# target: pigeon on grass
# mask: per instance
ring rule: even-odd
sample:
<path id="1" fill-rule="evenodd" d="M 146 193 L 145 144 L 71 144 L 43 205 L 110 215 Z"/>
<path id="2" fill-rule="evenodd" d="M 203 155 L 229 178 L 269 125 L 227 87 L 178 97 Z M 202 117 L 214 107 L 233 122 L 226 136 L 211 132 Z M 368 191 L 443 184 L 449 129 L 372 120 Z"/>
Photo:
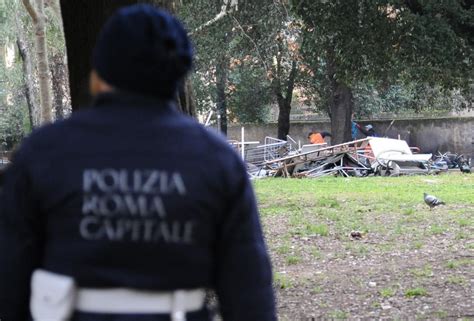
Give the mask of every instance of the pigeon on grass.
<path id="1" fill-rule="evenodd" d="M 435 207 L 439 205 L 444 205 L 446 204 L 442 201 L 441 201 L 436 197 L 432 195 L 430 195 L 426 193 L 424 193 L 424 201 L 430 208 L 430 210 Z"/>

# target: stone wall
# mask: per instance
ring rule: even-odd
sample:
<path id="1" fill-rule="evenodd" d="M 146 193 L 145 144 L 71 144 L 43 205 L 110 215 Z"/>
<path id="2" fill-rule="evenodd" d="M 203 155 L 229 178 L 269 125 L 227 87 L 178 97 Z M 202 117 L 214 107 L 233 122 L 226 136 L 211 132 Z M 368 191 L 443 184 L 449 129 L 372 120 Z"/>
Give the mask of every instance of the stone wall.
<path id="1" fill-rule="evenodd" d="M 449 151 L 463 154 L 474 159 L 474 117 L 449 117 L 451 118 L 415 119 L 402 119 L 396 120 L 391 127 L 387 130 L 391 122 L 390 120 L 359 121 L 360 125 L 372 124 L 379 135 L 394 138 L 400 138 L 406 140 L 410 146 L 419 147 L 422 152 L 430 153 L 443 152 Z M 314 122 L 299 122 L 291 124 L 290 132 L 290 136 L 297 141 L 301 141 L 301 144 L 306 144 L 309 131 L 330 131 L 330 123 L 327 121 L 316 121 Z M 245 125 L 245 141 L 260 141 L 262 145 L 266 136 L 276 137 L 277 129 L 276 124 L 255 125 Z M 241 140 L 241 126 L 234 125 L 228 128 L 228 135 L 229 139 Z"/>

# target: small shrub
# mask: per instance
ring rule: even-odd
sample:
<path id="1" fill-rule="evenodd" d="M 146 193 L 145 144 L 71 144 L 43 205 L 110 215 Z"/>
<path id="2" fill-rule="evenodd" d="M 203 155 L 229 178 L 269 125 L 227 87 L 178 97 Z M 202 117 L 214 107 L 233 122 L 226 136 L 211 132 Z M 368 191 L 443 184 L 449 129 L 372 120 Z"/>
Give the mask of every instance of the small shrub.
<path id="1" fill-rule="evenodd" d="M 290 248 L 289 244 L 284 244 L 280 246 L 276 249 L 276 252 L 279 254 L 285 255 L 283 254 L 288 254 L 290 252 Z"/>
<path id="2" fill-rule="evenodd" d="M 313 258 L 318 258 L 318 259 L 322 257 L 322 254 L 318 247 L 314 246 L 311 249 L 311 254 Z"/>
<path id="3" fill-rule="evenodd" d="M 426 290 L 423 288 L 418 288 L 420 287 L 416 288 L 409 289 L 405 292 L 405 296 L 408 297 L 426 296 L 428 294 Z"/>
<path id="4" fill-rule="evenodd" d="M 322 288 L 318 286 L 314 287 L 311 291 L 312 294 L 318 294 L 322 292 Z"/>
<path id="5" fill-rule="evenodd" d="M 339 310 L 332 311 L 334 312 L 329 313 L 329 318 L 332 319 L 346 319 L 348 318 L 348 314 L 346 312 Z"/>
<path id="6" fill-rule="evenodd" d="M 381 296 L 384 298 L 386 298 L 391 297 L 395 295 L 395 290 L 391 288 L 384 288 L 379 291 Z"/>
<path id="7" fill-rule="evenodd" d="M 461 266 L 468 265 L 474 265 L 474 259 L 461 259 L 457 260 L 449 261 L 446 263 L 446 267 L 453 269 L 457 268 Z"/>
<path id="8" fill-rule="evenodd" d="M 431 226 L 430 230 L 430 234 L 435 235 L 439 235 L 444 233 L 445 229 L 443 227 L 435 225 Z"/>
<path id="9" fill-rule="evenodd" d="M 328 226 L 324 224 L 313 224 L 307 223 L 305 227 L 305 230 L 306 234 L 314 235 L 327 236 L 328 236 L 329 232 Z"/>
<path id="10" fill-rule="evenodd" d="M 421 249 L 423 246 L 424 245 L 423 242 L 419 241 L 415 241 L 414 243 L 413 241 L 413 248 L 416 249 Z"/>
<path id="11" fill-rule="evenodd" d="M 467 234 L 463 232 L 458 232 L 460 233 L 456 233 L 455 239 L 458 240 L 467 239 L 468 237 L 468 235 Z"/>
<path id="12" fill-rule="evenodd" d="M 466 227 L 472 225 L 471 221 L 467 219 L 462 218 L 461 217 L 458 221 L 459 226 L 462 227 Z"/>
<path id="13" fill-rule="evenodd" d="M 274 275 L 274 283 L 275 287 L 282 289 L 287 289 L 292 287 L 293 285 L 289 277 L 283 274 L 276 272 Z"/>
<path id="14" fill-rule="evenodd" d="M 339 202 L 335 199 L 331 198 L 323 198 L 319 199 L 318 204 L 322 207 L 337 208 L 341 207 L 340 206 Z"/>
<path id="15" fill-rule="evenodd" d="M 433 276 L 433 273 L 431 267 L 427 266 L 426 266 L 422 268 L 413 269 L 410 271 L 412 275 L 416 276 L 417 277 L 429 277 Z"/>
<path id="16" fill-rule="evenodd" d="M 301 257 L 295 255 L 291 255 L 291 256 L 286 257 L 286 263 L 289 265 L 293 265 L 297 264 L 301 261 Z"/>
<path id="17" fill-rule="evenodd" d="M 461 285 L 465 283 L 466 279 L 460 276 L 458 276 L 452 275 L 454 276 L 449 276 L 446 281 L 448 284 Z"/>

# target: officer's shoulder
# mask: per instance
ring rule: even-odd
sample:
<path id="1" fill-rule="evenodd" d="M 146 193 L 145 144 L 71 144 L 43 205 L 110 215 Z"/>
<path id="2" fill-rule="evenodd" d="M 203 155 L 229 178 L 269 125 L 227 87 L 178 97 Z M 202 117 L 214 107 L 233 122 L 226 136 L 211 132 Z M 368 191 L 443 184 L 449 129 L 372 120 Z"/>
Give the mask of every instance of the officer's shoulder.
<path id="1" fill-rule="evenodd" d="M 46 124 L 34 129 L 31 133 L 24 138 L 15 153 L 17 157 L 15 158 L 22 158 L 37 157 L 47 150 L 51 151 L 65 138 L 67 124 L 72 120 L 68 119 L 58 120 L 53 123 Z"/>
<path id="2" fill-rule="evenodd" d="M 46 124 L 34 129 L 24 140 L 23 144 L 40 144 L 46 142 L 50 142 L 61 139 L 60 134 L 64 133 L 68 123 L 72 120 L 69 119 L 65 119 L 61 120 L 58 120 L 53 123 Z"/>

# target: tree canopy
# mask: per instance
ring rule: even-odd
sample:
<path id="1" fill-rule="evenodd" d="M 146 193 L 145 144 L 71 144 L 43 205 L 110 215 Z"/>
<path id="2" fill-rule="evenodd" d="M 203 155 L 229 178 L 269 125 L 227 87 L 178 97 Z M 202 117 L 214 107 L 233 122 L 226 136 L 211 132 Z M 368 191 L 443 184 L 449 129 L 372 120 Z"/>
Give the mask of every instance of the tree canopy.
<path id="1" fill-rule="evenodd" d="M 474 9 L 472 0 L 362 0 L 354 1 L 332 0 L 268 0 L 254 1 L 232 0 L 94 0 L 61 1 L 61 9 L 58 0 L 43 0 L 46 17 L 46 36 L 53 87 L 53 112 L 57 120 L 67 113 L 69 101 L 64 39 L 62 35 L 61 10 L 66 36 L 73 108 L 87 104 L 87 85 L 90 66 L 90 53 L 101 25 L 114 10 L 123 5 L 144 2 L 155 4 L 175 13 L 184 21 L 195 45 L 196 56 L 194 70 L 189 79 L 181 85 L 178 100 L 186 113 L 205 115 L 213 109 L 217 125 L 225 134 L 228 123 L 261 123 L 278 119 L 278 137 L 284 139 L 290 132 L 290 113 L 305 113 L 309 111 L 331 116 L 333 143 L 350 140 L 351 113 L 367 117 L 382 113 L 412 113 L 472 107 L 474 94 L 473 75 Z M 20 1 L 0 1 L 0 30 L 5 50 L 14 50 L 13 66 L 5 56 L 0 62 L 4 84 L 0 99 L 3 103 L 0 124 L 9 140 L 18 140 L 39 122 L 38 76 L 34 62 L 32 23 Z"/>
<path id="2" fill-rule="evenodd" d="M 416 1 L 362 0 L 358 1 L 326 0 L 292 0 L 292 9 L 303 21 L 304 40 L 302 49 L 304 58 L 314 73 L 314 82 L 324 100 L 328 103 L 332 124 L 333 136 L 337 142 L 350 140 L 350 119 L 353 108 L 353 90 L 362 83 L 374 83 L 380 86 L 401 82 L 408 84 L 412 82 L 423 83 L 448 89 L 457 88 L 467 89 L 472 82 L 473 59 L 472 30 L 474 23 L 474 13 L 470 3 L 460 0 L 438 1 L 434 0 Z"/>

